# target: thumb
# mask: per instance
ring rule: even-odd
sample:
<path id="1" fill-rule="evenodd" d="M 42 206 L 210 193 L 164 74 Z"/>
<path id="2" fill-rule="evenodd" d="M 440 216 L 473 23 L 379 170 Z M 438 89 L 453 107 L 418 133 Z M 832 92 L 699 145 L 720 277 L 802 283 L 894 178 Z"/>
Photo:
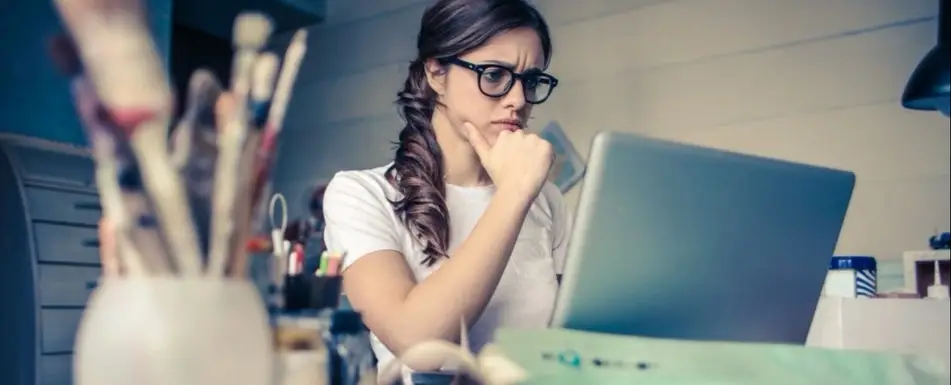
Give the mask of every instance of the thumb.
<path id="1" fill-rule="evenodd" d="M 487 156 L 491 147 L 484 136 L 474 125 L 469 122 L 463 122 L 468 140 L 481 160 L 487 158 Z"/>

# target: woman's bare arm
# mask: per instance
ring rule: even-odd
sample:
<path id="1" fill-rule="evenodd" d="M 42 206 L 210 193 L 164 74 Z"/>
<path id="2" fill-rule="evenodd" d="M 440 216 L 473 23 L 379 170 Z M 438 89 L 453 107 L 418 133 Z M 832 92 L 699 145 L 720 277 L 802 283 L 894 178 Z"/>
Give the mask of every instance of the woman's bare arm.
<path id="1" fill-rule="evenodd" d="M 421 341 L 435 339 L 458 341 L 461 317 L 470 325 L 479 317 L 491 298 L 506 266 L 520 229 L 532 202 L 521 194 L 508 194 L 499 190 L 469 236 L 440 268 L 422 282 L 416 283 L 413 275 L 402 254 L 391 250 L 373 252 L 358 259 L 344 273 L 344 289 L 348 298 L 355 308 L 362 312 L 366 324 L 394 354 L 398 355 L 407 348 Z M 418 370 L 427 370 L 436 368 L 414 368 Z"/>

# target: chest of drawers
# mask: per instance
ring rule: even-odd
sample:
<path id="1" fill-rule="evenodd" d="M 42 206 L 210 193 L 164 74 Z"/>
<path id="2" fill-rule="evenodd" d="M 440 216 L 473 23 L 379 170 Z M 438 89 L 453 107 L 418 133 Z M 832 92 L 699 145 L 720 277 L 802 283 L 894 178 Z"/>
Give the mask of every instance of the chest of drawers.
<path id="1" fill-rule="evenodd" d="M 69 146 L 13 136 L 0 136 L 0 294 L 0 385 L 72 385 L 72 353 L 77 327 L 87 300 L 100 274 L 98 252 L 97 223 L 102 213 L 95 187 L 94 163 L 84 150 Z"/>

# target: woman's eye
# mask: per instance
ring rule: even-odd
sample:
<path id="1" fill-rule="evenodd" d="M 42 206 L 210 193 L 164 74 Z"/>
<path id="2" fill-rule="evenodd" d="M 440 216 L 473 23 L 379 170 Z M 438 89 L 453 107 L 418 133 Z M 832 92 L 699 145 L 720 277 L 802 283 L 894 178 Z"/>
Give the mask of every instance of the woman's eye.
<path id="1" fill-rule="evenodd" d="M 506 76 L 504 71 L 497 69 L 488 69 L 483 73 L 483 77 L 488 81 L 495 82 L 499 82 L 504 80 Z"/>
<path id="2" fill-rule="evenodd" d="M 528 77 L 530 78 L 526 78 L 524 84 L 524 88 L 528 90 L 533 90 L 537 88 L 539 84 L 539 82 L 538 78 L 534 77 Z"/>

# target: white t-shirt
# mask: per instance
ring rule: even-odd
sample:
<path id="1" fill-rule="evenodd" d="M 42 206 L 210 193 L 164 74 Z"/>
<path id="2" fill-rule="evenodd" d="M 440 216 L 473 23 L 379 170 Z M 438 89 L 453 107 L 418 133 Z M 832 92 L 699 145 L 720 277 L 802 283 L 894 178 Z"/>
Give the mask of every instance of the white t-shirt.
<path id="1" fill-rule="evenodd" d="M 469 331 L 471 348 L 477 353 L 490 340 L 496 328 L 546 328 L 549 324 L 558 288 L 556 274 L 561 274 L 564 264 L 570 224 L 564 199 L 558 188 L 548 182 L 533 204 L 525 220 L 502 278 L 485 310 Z M 324 196 L 324 210 L 325 220 L 324 239 L 329 251 L 346 253 L 343 263 L 344 270 L 362 256 L 381 250 L 393 250 L 402 252 L 418 283 L 426 278 L 441 265 L 424 266 L 422 249 L 395 213 L 389 201 L 399 198 L 401 194 L 388 183 L 384 174 L 388 166 L 367 170 L 338 172 L 329 183 Z M 451 222 L 449 256 L 466 239 L 489 204 L 494 191 L 494 187 L 465 187 L 446 185 L 446 198 Z M 370 340 L 381 368 L 393 359 L 393 355 L 374 334 Z"/>

